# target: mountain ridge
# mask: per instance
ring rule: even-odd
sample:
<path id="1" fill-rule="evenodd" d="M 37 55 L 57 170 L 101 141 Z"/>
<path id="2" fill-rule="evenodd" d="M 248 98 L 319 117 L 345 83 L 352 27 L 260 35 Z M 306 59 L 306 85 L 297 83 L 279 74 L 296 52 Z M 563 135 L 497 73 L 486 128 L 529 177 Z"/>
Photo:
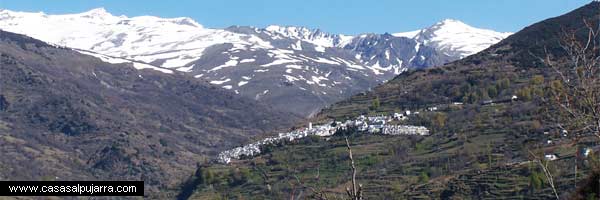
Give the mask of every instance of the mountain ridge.
<path id="1" fill-rule="evenodd" d="M 186 73 L 220 87 L 249 98 L 259 99 L 279 109 L 310 117 L 320 109 L 359 92 L 365 91 L 392 78 L 410 68 L 423 68 L 440 65 L 460 58 L 472 52 L 460 50 L 466 45 L 468 49 L 482 50 L 489 44 L 468 45 L 470 40 L 454 36 L 449 36 L 460 48 L 454 46 L 431 38 L 425 39 L 396 37 L 390 34 L 363 34 L 355 36 L 328 33 L 321 30 L 302 27 L 273 25 L 263 28 L 232 26 L 225 29 L 207 29 L 190 18 L 162 18 L 151 16 L 114 16 L 104 9 L 98 8 L 83 13 L 60 15 L 49 15 L 42 13 L 17 12 L 6 10 L 0 11 L 0 29 L 29 35 L 47 42 L 85 51 L 91 55 L 97 56 L 107 62 L 118 63 L 132 63 L 138 69 L 148 68 L 167 73 L 178 71 Z M 297 98 L 296 105 L 290 106 L 288 101 Z M 502 38 L 494 36 L 488 39 L 496 41 Z M 480 30 L 473 28 L 467 30 Z"/>

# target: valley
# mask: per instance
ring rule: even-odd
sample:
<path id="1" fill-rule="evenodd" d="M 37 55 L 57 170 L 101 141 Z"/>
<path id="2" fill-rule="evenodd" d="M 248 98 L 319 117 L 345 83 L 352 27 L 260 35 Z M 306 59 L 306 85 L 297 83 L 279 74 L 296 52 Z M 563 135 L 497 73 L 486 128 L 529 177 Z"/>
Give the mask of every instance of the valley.
<path id="1" fill-rule="evenodd" d="M 600 1 L 593 1 L 567 13 L 531 24 L 514 33 L 477 28 L 456 19 L 442 19 L 428 26 L 421 26 L 433 10 L 423 9 L 422 15 L 394 20 L 419 23 L 421 28 L 397 32 L 340 34 L 309 27 L 284 25 L 229 25 L 220 28 L 208 27 L 196 21 L 199 17 L 162 17 L 196 12 L 149 15 L 132 12 L 121 16 L 101 7 L 82 12 L 36 12 L 0 8 L 0 181 L 144 181 L 144 199 L 470 199 L 594 199 L 600 194 L 597 183 L 600 172 L 600 115 L 599 48 Z M 27 196 L 14 199 L 38 199 Z M 87 2 L 96 6 L 104 2 Z"/>

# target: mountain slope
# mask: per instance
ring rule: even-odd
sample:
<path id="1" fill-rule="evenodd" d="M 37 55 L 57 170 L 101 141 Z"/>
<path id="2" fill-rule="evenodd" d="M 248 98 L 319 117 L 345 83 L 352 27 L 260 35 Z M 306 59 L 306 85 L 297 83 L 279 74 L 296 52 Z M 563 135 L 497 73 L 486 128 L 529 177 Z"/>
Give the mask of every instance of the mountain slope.
<path id="1" fill-rule="evenodd" d="M 580 38 L 587 37 L 587 33 L 583 30 L 585 26 L 584 18 L 593 24 L 598 13 L 594 9 L 599 3 L 595 2 L 564 15 L 539 22 L 527 27 L 485 50 L 479 53 L 458 61 L 453 62 L 439 68 L 420 70 L 414 70 L 398 76 L 379 87 L 375 88 L 365 96 L 359 95 L 333 105 L 330 109 L 323 111 L 321 115 L 329 115 L 333 117 L 347 116 L 357 112 L 367 112 L 371 101 L 364 101 L 379 96 L 382 100 L 382 105 L 413 107 L 415 106 L 405 104 L 415 101 L 428 105 L 453 102 L 463 102 L 463 93 L 465 89 L 460 87 L 466 82 L 472 85 L 477 84 L 483 84 L 487 81 L 494 81 L 499 80 L 508 73 L 515 73 L 510 75 L 529 79 L 534 74 L 547 76 L 554 71 L 545 67 L 538 57 L 546 57 L 545 49 L 552 55 L 558 58 L 566 56 L 560 45 L 560 40 L 566 30 L 576 30 Z M 347 109 L 349 105 L 357 110 Z M 474 78 L 486 78 L 480 80 Z M 428 90 L 419 90 L 424 88 Z"/>
<path id="2" fill-rule="evenodd" d="M 0 147 L 0 180 L 143 180 L 148 188 L 147 195 L 158 198 L 179 185 L 179 181 L 191 173 L 196 163 L 222 150 L 247 140 L 252 136 L 291 126 L 297 118 L 287 113 L 277 112 L 265 105 L 213 86 L 200 80 L 177 73 L 168 74 L 150 70 L 137 70 L 128 64 L 115 65 L 103 62 L 99 59 L 64 48 L 59 48 L 22 35 L 0 31 Z"/>
<path id="3" fill-rule="evenodd" d="M 587 159 L 579 156 L 577 148 L 592 148 L 596 146 L 596 138 L 584 137 L 574 146 L 572 136 L 564 136 L 547 118 L 543 100 L 538 96 L 543 96 L 543 88 L 553 80 L 557 79 L 555 71 L 541 62 L 539 58 L 546 56 L 546 52 L 559 63 L 567 56 L 559 45 L 565 31 L 576 31 L 582 40 L 588 37 L 584 20 L 598 25 L 600 2 L 594 2 L 564 15 L 542 21 L 527 27 L 482 52 L 437 68 L 407 72 L 363 95 L 359 95 L 335 104 L 319 114 L 318 120 L 330 118 L 343 119 L 365 113 L 390 112 L 407 109 L 421 112 L 421 122 L 435 128 L 439 116 L 446 116 L 429 153 L 407 157 L 408 161 L 423 156 L 435 160 L 419 166 L 425 171 L 442 168 L 447 164 L 439 160 L 448 160 L 451 165 L 456 158 L 468 163 L 459 170 L 440 173 L 426 172 L 430 176 L 434 174 L 429 181 L 404 190 L 403 194 L 409 197 L 434 198 L 487 198 L 494 199 L 520 196 L 532 199 L 547 199 L 552 192 L 549 187 L 533 188 L 530 181 L 540 169 L 527 165 L 528 161 L 532 159 L 532 154 L 551 155 L 557 156 L 558 160 L 550 162 L 551 167 L 565 169 L 552 172 L 562 198 L 567 198 L 574 189 L 573 182 L 573 169 L 578 166 L 583 178 L 590 170 L 590 165 L 576 166 L 578 161 Z M 369 108 L 375 99 L 382 105 L 375 110 Z M 462 152 L 471 155 L 471 159 L 459 156 Z M 439 108 L 439 111 L 427 110 L 432 107 Z M 518 101 L 509 101 L 514 96 L 518 97 Z M 448 144 L 456 145 L 448 148 Z M 490 104 L 485 102 L 500 102 Z"/>
<path id="4" fill-rule="evenodd" d="M 189 18 L 175 18 L 167 19 L 150 16 L 129 17 L 125 16 L 115 16 L 100 8 L 83 13 L 62 15 L 49 15 L 42 13 L 31 13 L 0 10 L 0 29 L 23 34 L 51 43 L 76 49 L 101 58 L 105 61 L 115 63 L 133 63 L 137 69 L 149 68 L 168 73 L 175 71 L 185 72 L 246 97 L 264 101 L 277 108 L 307 116 L 332 103 L 366 90 L 390 79 L 409 68 L 422 68 L 440 65 L 474 53 L 502 39 L 507 35 L 474 28 L 456 21 L 440 23 L 421 31 L 418 37 L 404 38 L 386 34 L 366 34 L 351 36 L 327 33 L 318 29 L 288 26 L 272 26 L 261 28 L 233 26 L 225 29 L 206 28 Z M 293 106 L 288 105 L 291 99 L 297 100 Z M 470 37 L 459 37 L 466 34 Z"/>
<path id="5" fill-rule="evenodd" d="M 595 159 L 581 154 L 582 149 L 598 149 L 598 140 L 596 136 L 580 137 L 567 134 L 555 124 L 549 123 L 547 114 L 542 97 L 551 81 L 557 78 L 554 70 L 540 63 L 536 56 L 545 56 L 544 48 L 559 65 L 566 55 L 558 47 L 564 29 L 587 33 L 583 20 L 598 25 L 600 16 L 600 2 L 594 2 L 567 14 L 531 25 L 497 44 L 481 52 L 442 66 L 428 69 L 410 70 L 372 90 L 337 103 L 324 110 L 313 119 L 313 123 L 323 123 L 331 120 L 342 121 L 361 115 L 371 116 L 403 112 L 408 110 L 412 113 L 404 123 L 411 125 L 421 125 L 430 128 L 432 135 L 423 137 L 395 137 L 367 134 L 352 134 L 349 138 L 355 163 L 357 167 L 357 182 L 363 185 L 365 199 L 549 199 L 554 197 L 542 170 L 532 157 L 544 159 L 552 174 L 561 199 L 567 199 L 576 186 L 589 172 Z M 344 137 L 334 137 L 326 139 L 310 138 L 268 148 L 266 153 L 228 165 L 205 165 L 199 170 L 217 173 L 219 178 L 243 176 L 237 184 L 220 184 L 216 182 L 202 182 L 192 194 L 192 198 L 199 199 L 221 195 L 241 196 L 245 198 L 266 198 L 256 195 L 275 196 L 281 198 L 292 195 L 310 195 L 320 191 L 333 195 L 343 196 L 352 176 Z M 581 38 L 587 38 L 587 34 L 580 34 Z"/>

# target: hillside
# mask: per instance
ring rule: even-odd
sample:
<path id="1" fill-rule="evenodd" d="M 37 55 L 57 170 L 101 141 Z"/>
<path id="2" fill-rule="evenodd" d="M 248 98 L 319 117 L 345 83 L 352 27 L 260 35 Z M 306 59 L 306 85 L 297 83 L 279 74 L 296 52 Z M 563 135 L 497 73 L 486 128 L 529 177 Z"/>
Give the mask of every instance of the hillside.
<path id="1" fill-rule="evenodd" d="M 260 134 L 289 127 L 299 119 L 293 115 L 276 111 L 264 104 L 245 98 L 202 81 L 179 73 L 162 73 L 152 70 L 137 70 L 129 64 L 110 64 L 93 57 L 65 48 L 59 48 L 29 37 L 0 30 L 0 180 L 144 180 L 147 186 L 146 194 L 157 198 L 180 184 L 181 180 L 193 171 L 197 162 L 213 156 L 220 151 Z"/>
<path id="2" fill-rule="evenodd" d="M 379 97 L 381 102 L 381 107 L 379 111 L 388 111 L 400 108 L 423 107 L 428 105 L 445 104 L 464 101 L 465 93 L 477 93 L 476 89 L 486 89 L 490 85 L 505 78 L 512 82 L 504 93 L 500 92 L 497 96 L 503 97 L 515 94 L 527 81 L 535 75 L 541 75 L 548 78 L 554 72 L 542 63 L 540 59 L 546 56 L 544 48 L 548 53 L 557 59 L 564 58 L 566 53 L 560 48 L 560 39 L 564 32 L 570 30 L 577 30 L 580 37 L 588 37 L 583 20 L 587 19 L 592 25 L 598 21 L 597 17 L 598 13 L 595 7 L 599 3 L 595 2 L 565 15 L 545 20 L 527 27 L 485 50 L 479 53 L 443 66 L 430 69 L 418 70 L 413 70 L 396 77 L 385 84 L 375 88 L 370 92 L 357 95 L 333 105 L 329 108 L 322 111 L 317 118 L 330 117 L 335 118 L 351 116 L 355 116 L 359 113 L 368 113 L 372 98 Z"/>
<path id="3" fill-rule="evenodd" d="M 361 115 L 373 115 L 406 111 L 419 112 L 408 119 L 407 124 L 427 126 L 433 130 L 433 135 L 422 137 L 393 137 L 373 135 L 351 136 L 358 171 L 357 180 L 364 185 L 366 199 L 548 199 L 554 196 L 541 170 L 533 161 L 533 156 L 550 159 L 549 166 L 556 179 L 561 198 L 567 198 L 589 170 L 592 159 L 585 158 L 580 153 L 583 148 L 592 148 L 598 145 L 595 138 L 581 137 L 577 142 L 573 142 L 575 138 L 557 129 L 555 124 L 548 123 L 541 98 L 549 82 L 556 79 L 556 73 L 537 58 L 546 56 L 544 49 L 559 63 L 565 59 L 565 54 L 559 47 L 559 42 L 564 30 L 576 30 L 579 36 L 585 36 L 583 19 L 593 24 L 598 24 L 600 2 L 593 2 L 572 12 L 531 25 L 484 51 L 440 67 L 405 72 L 369 92 L 362 93 L 324 109 L 314 118 L 313 122 L 341 121 Z M 255 158 L 243 160 L 229 165 L 208 165 L 201 168 L 203 172 L 210 171 L 216 173 L 217 180 L 239 180 L 234 177 L 247 177 L 237 181 L 205 181 L 198 184 L 192 198 L 201 199 L 215 195 L 225 195 L 224 191 L 233 191 L 226 194 L 231 198 L 244 199 L 267 193 L 276 197 L 305 196 L 315 195 L 311 188 L 323 189 L 332 194 L 345 195 L 344 188 L 349 185 L 349 163 L 342 138 L 333 137 L 327 141 L 317 138 L 309 138 L 290 145 L 283 145 Z"/>

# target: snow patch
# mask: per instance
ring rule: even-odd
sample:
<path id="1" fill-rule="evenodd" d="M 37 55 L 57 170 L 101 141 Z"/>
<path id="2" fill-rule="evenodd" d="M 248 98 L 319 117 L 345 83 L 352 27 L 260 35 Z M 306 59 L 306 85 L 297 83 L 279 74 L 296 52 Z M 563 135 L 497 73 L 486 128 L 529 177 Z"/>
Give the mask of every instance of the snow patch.
<path id="1" fill-rule="evenodd" d="M 289 83 L 290 82 L 298 81 L 299 79 L 295 77 L 288 75 L 283 75 Z"/>
<path id="2" fill-rule="evenodd" d="M 321 46 L 316 46 L 314 47 L 315 51 L 320 52 L 325 52 L 325 47 Z"/>
<path id="3" fill-rule="evenodd" d="M 237 60 L 233 59 L 230 60 L 226 62 L 222 65 L 212 68 L 213 69 L 208 70 L 208 72 L 211 72 L 219 70 L 224 68 L 236 66 L 239 62 Z"/>
<path id="4" fill-rule="evenodd" d="M 327 78 L 322 76 L 316 77 L 318 76 L 313 76 L 311 77 L 312 82 L 313 82 L 320 86 L 325 87 L 326 85 L 324 84 L 319 83 L 324 80 L 330 80 Z"/>
<path id="5" fill-rule="evenodd" d="M 292 44 L 291 48 L 295 50 L 301 51 L 302 50 L 302 46 L 301 42 L 303 41 L 299 40 L 294 44 Z"/>
<path id="6" fill-rule="evenodd" d="M 209 83 L 217 85 L 221 85 L 222 84 L 230 81 L 231 79 L 228 78 L 224 80 L 218 80 L 210 81 Z"/>
<path id="7" fill-rule="evenodd" d="M 196 64 L 193 64 L 187 67 L 181 67 L 176 69 L 177 71 L 186 72 L 191 72 L 195 65 Z"/>
<path id="8" fill-rule="evenodd" d="M 255 62 L 255 59 L 251 59 L 253 58 L 249 59 L 243 59 L 238 62 L 240 63 L 246 63 Z"/>

